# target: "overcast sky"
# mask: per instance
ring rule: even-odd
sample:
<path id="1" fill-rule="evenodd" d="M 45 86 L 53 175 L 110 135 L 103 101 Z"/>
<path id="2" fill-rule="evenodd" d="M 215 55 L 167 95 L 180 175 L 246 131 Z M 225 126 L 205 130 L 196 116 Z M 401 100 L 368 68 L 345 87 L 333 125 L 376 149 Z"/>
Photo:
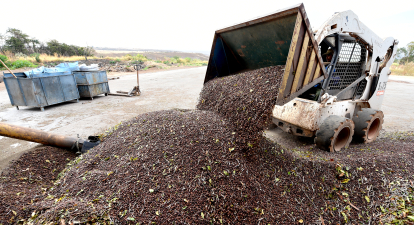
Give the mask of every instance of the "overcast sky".
<path id="1" fill-rule="evenodd" d="M 219 0 L 197 1 L 171 0 L 165 1 L 150 0 L 146 1 L 102 0 L 74 0 L 68 1 L 44 0 L 4 0 L 1 4 L 1 14 L 0 33 L 4 34 L 9 27 L 19 29 L 31 36 L 43 41 L 54 39 L 64 43 L 82 46 L 107 47 L 119 47 L 187 51 L 194 52 L 199 51 L 210 52 L 215 30 L 262 15 L 303 2 L 312 26 L 315 30 L 335 12 L 352 10 L 358 15 L 360 20 L 378 35 L 383 38 L 391 36 L 400 40 L 399 47 L 406 46 L 410 41 L 414 41 L 414 1 L 392 0 L 383 1 L 379 0 L 374 1 L 358 0 L 334 1 L 311 0 L 297 1 L 263 0 Z"/>

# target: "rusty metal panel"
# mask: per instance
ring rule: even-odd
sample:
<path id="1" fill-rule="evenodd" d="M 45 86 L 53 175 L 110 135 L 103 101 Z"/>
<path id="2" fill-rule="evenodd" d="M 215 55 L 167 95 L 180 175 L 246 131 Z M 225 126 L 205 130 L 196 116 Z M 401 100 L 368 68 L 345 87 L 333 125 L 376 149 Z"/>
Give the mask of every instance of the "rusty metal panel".
<path id="1" fill-rule="evenodd" d="M 309 63 L 308 62 L 308 66 L 306 74 L 304 81 L 304 85 L 308 84 L 308 83 L 313 80 L 313 74 L 316 66 L 315 59 L 316 61 L 315 57 L 316 57 L 315 51 L 312 51 L 312 52 Z M 311 79 L 312 77 L 312 80 Z"/>
<path id="2" fill-rule="evenodd" d="M 318 127 L 317 123 L 320 116 L 320 110 L 321 104 L 314 101 L 307 100 L 301 99 L 295 99 L 282 106 L 275 106 L 273 110 L 273 117 L 286 122 L 290 123 L 299 127 L 307 129 L 313 131 L 315 131 Z"/>
<path id="3" fill-rule="evenodd" d="M 73 73 L 75 77 L 80 97 L 86 97 L 91 98 L 98 95 L 102 94 L 106 94 L 110 93 L 106 71 L 87 71 L 89 72 L 74 71 Z"/>
<path id="4" fill-rule="evenodd" d="M 298 41 L 299 35 L 300 30 L 302 22 L 302 18 L 300 14 L 297 14 L 297 18 L 293 35 L 290 47 L 289 53 L 285 67 L 285 71 L 284 75 L 279 92 L 279 94 L 278 98 L 283 97 L 283 94 L 287 88 L 289 79 L 291 76 L 293 68 L 293 62 L 295 54 L 297 41 Z"/>
<path id="5" fill-rule="evenodd" d="M 43 85 L 43 89 L 45 93 L 46 98 L 49 105 L 57 104 L 58 103 L 64 102 L 66 101 L 64 95 L 62 91 L 62 86 L 60 80 L 58 76 L 48 76 L 50 77 L 46 77 L 40 78 Z"/>
<path id="6" fill-rule="evenodd" d="M 299 70 L 298 68 L 298 72 L 301 73 L 297 76 L 299 76 L 298 88 L 297 86 L 296 91 L 298 91 L 302 89 L 307 83 L 303 82 L 305 81 L 305 77 L 307 70 L 308 65 L 310 60 L 311 52 L 313 52 L 313 49 L 310 42 L 307 43 L 307 44 L 302 68 Z"/>
<path id="7" fill-rule="evenodd" d="M 307 56 L 306 58 L 308 48 L 309 40 L 309 36 L 306 32 L 305 35 L 305 37 L 303 42 L 298 65 L 296 72 L 295 77 L 292 88 L 291 89 L 291 93 L 293 93 L 297 91 L 297 88 L 303 86 L 298 83 L 300 82 L 302 75 L 303 77 L 303 72 L 307 65 L 306 60 Z"/>
<path id="8" fill-rule="evenodd" d="M 305 31 L 306 29 L 304 28 L 300 14 L 298 14 L 298 26 L 295 26 L 295 30 L 294 37 L 292 40 L 291 47 L 289 54 L 293 57 L 289 57 L 286 65 L 283 82 L 284 81 L 286 80 L 286 83 L 282 83 L 284 89 L 280 88 L 278 99 L 280 97 L 284 98 L 290 96 L 292 87 L 293 87 L 295 78 L 297 75 L 297 71 L 296 71 L 298 64 L 301 51 L 302 44 L 304 37 Z M 295 34 L 297 34 L 297 38 L 296 39 Z M 290 66 L 287 65 L 290 64 Z"/>
<path id="9" fill-rule="evenodd" d="M 320 64 L 317 64 L 317 67 L 316 67 L 314 75 L 313 80 L 315 80 L 320 77 L 321 73 L 322 72 L 320 68 Z"/>
<path id="10" fill-rule="evenodd" d="M 19 79 L 18 77 L 18 81 L 20 82 L 21 87 L 23 87 L 21 90 L 25 99 L 26 103 L 25 106 L 34 106 L 39 107 L 41 106 L 38 101 L 37 98 L 36 91 L 32 80 L 24 79 Z"/>
<path id="11" fill-rule="evenodd" d="M 288 102 L 303 93 L 305 88 L 309 88 L 319 82 L 327 76 L 324 68 L 322 59 L 319 53 L 318 46 L 313 36 L 303 5 L 301 5 L 298 15 L 301 15 L 301 27 L 298 32 L 299 27 L 296 27 L 294 33 L 297 32 L 304 37 L 303 45 L 299 45 L 300 42 L 294 44 L 295 37 L 292 38 L 291 49 L 292 57 L 288 57 L 286 64 L 285 73 L 276 104 L 278 105 L 282 105 Z M 307 30 L 303 34 L 301 33 L 302 29 Z M 295 61 L 299 58 L 299 62 Z"/>
<path id="12" fill-rule="evenodd" d="M 62 91 L 64 95 L 64 99 L 66 100 L 73 99 L 78 99 L 79 97 L 79 92 L 78 94 L 76 83 L 73 75 L 67 75 L 65 76 L 59 76 L 60 81 L 62 85 Z"/>
<path id="13" fill-rule="evenodd" d="M 299 12 L 302 14 L 303 20 L 306 25 L 307 31 L 308 29 L 308 34 L 310 34 L 310 40 L 312 44 L 313 48 L 316 53 L 317 61 L 321 69 L 321 75 L 323 75 L 325 79 L 328 78 L 328 75 L 323 64 L 323 61 L 321 56 L 319 53 L 319 49 L 318 44 L 315 39 L 313 33 L 312 29 L 303 4 L 302 3 L 299 7 Z"/>
<path id="14" fill-rule="evenodd" d="M 26 105 L 23 92 L 22 91 L 19 84 L 19 76 L 17 79 L 10 76 L 5 75 L 4 78 L 5 85 L 9 96 L 10 101 L 13 106 L 24 106 Z M 15 75 L 18 76 L 19 74 Z"/>
<path id="15" fill-rule="evenodd" d="M 306 129 L 310 131 L 316 131 L 326 118 L 332 115 L 338 115 L 344 117 L 348 114 L 353 115 L 355 107 L 355 102 L 345 101 L 340 101 L 333 104 L 319 103 L 315 101 L 299 98 L 295 98 L 295 99 L 286 104 L 282 106 L 274 106 L 272 115 L 275 119 L 292 124 L 301 128 Z M 321 79 L 322 77 L 316 78 Z"/>
<path id="16" fill-rule="evenodd" d="M 29 77 L 22 73 L 15 73 L 16 79 L 12 74 L 6 73 L 4 75 L 6 86 L 12 105 L 17 106 L 25 106 L 42 107 L 67 101 L 73 100 L 79 98 L 78 92 L 76 86 L 75 80 L 71 72 L 58 72 L 54 73 L 44 73 L 32 75 Z"/>
<path id="17" fill-rule="evenodd" d="M 283 130 L 288 133 L 290 133 L 296 136 L 312 137 L 314 136 L 316 131 L 312 131 L 292 124 L 285 121 L 280 120 L 275 118 L 276 117 L 272 117 L 272 119 L 273 123 Z"/>

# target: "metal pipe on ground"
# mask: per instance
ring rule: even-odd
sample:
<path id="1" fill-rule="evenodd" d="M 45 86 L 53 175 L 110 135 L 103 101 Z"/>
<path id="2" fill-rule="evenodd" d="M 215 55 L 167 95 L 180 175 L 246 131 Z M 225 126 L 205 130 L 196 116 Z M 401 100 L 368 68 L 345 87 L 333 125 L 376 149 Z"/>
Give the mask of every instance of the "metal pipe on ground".
<path id="1" fill-rule="evenodd" d="M 75 146 L 80 144 L 77 138 L 54 134 L 42 131 L 24 127 L 13 125 L 8 124 L 0 122 L 0 136 L 4 136 L 17 139 L 29 141 L 39 143 L 46 145 L 57 147 L 68 149 L 77 149 L 83 146 Z"/>

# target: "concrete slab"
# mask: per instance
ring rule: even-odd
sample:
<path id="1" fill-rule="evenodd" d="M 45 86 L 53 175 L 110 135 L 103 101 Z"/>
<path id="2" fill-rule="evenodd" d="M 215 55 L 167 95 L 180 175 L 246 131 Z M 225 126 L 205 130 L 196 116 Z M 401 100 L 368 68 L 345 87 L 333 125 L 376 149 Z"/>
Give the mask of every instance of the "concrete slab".
<path id="1" fill-rule="evenodd" d="M 88 99 L 82 100 L 78 103 L 74 101 L 46 107 L 44 112 L 41 112 L 39 108 L 23 107 L 19 110 L 11 106 L 6 90 L 4 88 L 0 89 L 0 122 L 5 122 L 11 124 L 52 132 L 63 135 L 86 138 L 90 135 L 101 133 L 124 120 L 128 119 L 143 113 L 160 110 L 165 110 L 175 108 L 181 108 L 194 109 L 196 105 L 198 96 L 202 88 L 206 69 L 206 67 L 196 68 L 140 74 L 140 84 L 141 96 L 134 97 L 112 96 L 105 96 L 95 97 L 92 101 Z M 38 144 L 35 143 L 23 141 L 0 136 L 0 170 L 4 169 L 11 160 L 16 159 L 24 152 L 32 148 Z M 115 92 L 119 90 L 128 91 L 136 84 L 136 73 L 128 73 L 131 75 L 123 75 L 118 79 L 109 81 L 109 85 L 111 92 Z"/>

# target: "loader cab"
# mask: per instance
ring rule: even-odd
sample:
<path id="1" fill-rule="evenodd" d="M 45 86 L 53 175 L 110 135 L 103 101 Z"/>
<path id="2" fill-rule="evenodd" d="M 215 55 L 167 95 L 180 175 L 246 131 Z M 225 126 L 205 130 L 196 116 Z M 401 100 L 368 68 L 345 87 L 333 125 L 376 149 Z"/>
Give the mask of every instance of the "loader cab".
<path id="1" fill-rule="evenodd" d="M 327 37 L 319 44 L 319 51 L 325 64 L 325 68 L 328 74 L 328 78 L 324 80 L 300 96 L 299 97 L 320 102 L 322 95 L 326 93 L 330 95 L 337 96 L 338 100 L 342 100 L 359 99 L 365 90 L 366 80 L 362 80 L 359 84 L 345 91 L 342 91 L 365 73 L 365 70 L 367 58 L 367 51 L 363 43 L 348 35 L 337 34 L 333 34 Z M 333 51 L 332 59 L 329 61 L 328 54 L 324 54 L 329 51 Z"/>

